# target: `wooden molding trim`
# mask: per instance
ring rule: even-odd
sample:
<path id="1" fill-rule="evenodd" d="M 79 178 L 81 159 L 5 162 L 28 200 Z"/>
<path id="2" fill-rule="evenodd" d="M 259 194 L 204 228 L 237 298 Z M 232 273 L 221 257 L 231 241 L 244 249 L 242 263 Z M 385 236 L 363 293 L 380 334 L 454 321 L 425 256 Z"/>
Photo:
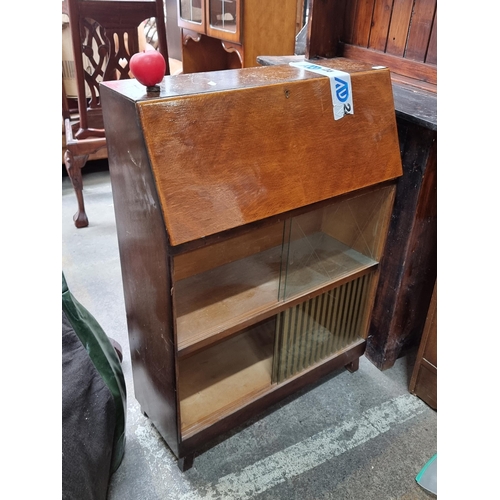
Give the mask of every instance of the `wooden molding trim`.
<path id="1" fill-rule="evenodd" d="M 437 66 L 423 63 L 391 55 L 370 49 L 355 46 L 348 44 L 340 43 L 339 47 L 342 56 L 347 58 L 361 61 L 376 65 L 383 65 L 389 67 L 392 73 L 396 73 L 402 76 L 426 82 L 430 84 L 437 85 Z"/>
<path id="2" fill-rule="evenodd" d="M 202 36 L 201 34 L 197 32 L 184 29 L 182 32 L 182 41 L 185 46 L 190 40 L 191 40 L 195 42 L 199 42 L 200 41 Z"/>
<path id="3" fill-rule="evenodd" d="M 231 53 L 235 52 L 237 54 L 241 64 L 243 65 L 243 48 L 241 45 L 226 41 L 221 41 L 221 44 L 223 48 L 226 52 Z"/>

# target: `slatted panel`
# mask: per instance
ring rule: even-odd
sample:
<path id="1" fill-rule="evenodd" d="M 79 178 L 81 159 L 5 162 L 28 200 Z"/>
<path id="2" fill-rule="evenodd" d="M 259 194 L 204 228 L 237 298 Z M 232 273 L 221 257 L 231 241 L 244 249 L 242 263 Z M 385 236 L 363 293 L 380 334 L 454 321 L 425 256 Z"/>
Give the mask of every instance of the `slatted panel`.
<path id="1" fill-rule="evenodd" d="M 436 82 L 437 46 L 437 19 L 436 10 L 437 0 L 352 0 L 346 4 L 345 11 L 339 9 L 338 14 L 342 16 L 344 25 L 342 33 L 338 32 L 340 41 L 338 55 L 389 67 L 394 74 L 413 79 L 415 84 L 422 82 L 429 83 L 432 87 Z"/>
<path id="2" fill-rule="evenodd" d="M 349 2 L 348 0 L 344 12 L 344 23 L 342 40 L 348 43 L 353 43 L 354 19 L 355 21 L 356 13 L 357 0 L 352 0 Z M 314 3 L 319 1 L 317 0 L 310 0 Z"/>
<path id="3" fill-rule="evenodd" d="M 436 10 L 436 0 L 419 0 L 415 2 L 405 54 L 405 58 L 417 61 L 424 62 L 433 24 L 434 15 Z"/>
<path id="4" fill-rule="evenodd" d="M 354 19 L 352 38 L 352 44 L 364 47 L 368 47 L 368 41 L 369 41 L 372 18 L 373 11 L 375 0 L 357 0 L 356 13 Z"/>
<path id="5" fill-rule="evenodd" d="M 405 52 L 406 43 L 409 27 L 414 0 L 394 0 L 392 16 L 386 48 L 386 53 L 397 56 L 403 57 Z"/>
<path id="6" fill-rule="evenodd" d="M 425 62 L 429 64 L 437 64 L 437 8 L 434 17 L 433 24 L 430 37 L 429 44 L 427 51 L 427 56 L 426 54 Z"/>
<path id="7" fill-rule="evenodd" d="M 345 11 L 343 42 L 360 47 L 368 48 L 400 57 L 422 62 L 426 61 L 426 55 L 429 49 L 428 63 L 435 64 L 436 40 L 436 0 L 353 0 Z"/>
<path id="8" fill-rule="evenodd" d="M 380 51 L 385 51 L 391 18 L 391 13 L 394 0 L 376 0 L 373 12 L 368 48 Z"/>
<path id="9" fill-rule="evenodd" d="M 310 0 L 312 4 L 309 22 L 309 36 L 306 52 L 307 59 L 320 58 L 343 57 L 376 65 L 387 66 L 396 77 L 393 81 L 400 81 L 435 92 L 437 76 L 437 29 L 436 10 L 437 0 Z"/>
<path id="10" fill-rule="evenodd" d="M 277 337 L 273 381 L 281 382 L 293 376 L 307 368 L 341 350 L 363 337 L 362 326 L 366 311 L 366 301 L 372 274 L 367 274 L 343 285 L 289 309 L 279 315 L 277 326 Z"/>

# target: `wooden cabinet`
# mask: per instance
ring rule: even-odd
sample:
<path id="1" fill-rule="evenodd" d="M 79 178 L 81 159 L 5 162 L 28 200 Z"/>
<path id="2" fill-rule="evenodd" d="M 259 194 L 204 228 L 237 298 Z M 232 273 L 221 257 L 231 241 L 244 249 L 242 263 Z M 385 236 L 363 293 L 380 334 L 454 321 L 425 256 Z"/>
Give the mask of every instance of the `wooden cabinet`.
<path id="1" fill-rule="evenodd" d="M 164 78 L 159 96 L 148 96 L 139 82 L 105 82 L 101 91 L 105 121 L 136 397 L 176 456 L 182 469 L 189 467 L 196 449 L 272 404 L 341 366 L 354 371 L 363 352 L 394 198 L 396 180 L 402 173 L 389 71 L 373 69 L 368 65 L 339 60 L 328 64 L 328 69 L 345 71 L 351 78 L 354 113 L 334 120 L 330 78 L 291 66 L 243 69 Z"/>
<path id="2" fill-rule="evenodd" d="M 181 28 L 183 72 L 189 73 L 257 66 L 257 56 L 261 54 L 294 54 L 295 45 L 297 0 L 268 0 L 264 3 L 260 0 L 178 0 L 178 24 Z"/>
<path id="3" fill-rule="evenodd" d="M 431 407 L 437 410 L 437 283 L 434 288 L 429 308 L 422 337 L 412 375 L 409 387 L 410 392 L 416 395 Z"/>
<path id="4" fill-rule="evenodd" d="M 241 20 L 241 0 L 179 0 L 178 22 L 180 27 L 192 30 L 213 37 L 223 40 L 235 42 L 241 42 L 242 21 Z"/>

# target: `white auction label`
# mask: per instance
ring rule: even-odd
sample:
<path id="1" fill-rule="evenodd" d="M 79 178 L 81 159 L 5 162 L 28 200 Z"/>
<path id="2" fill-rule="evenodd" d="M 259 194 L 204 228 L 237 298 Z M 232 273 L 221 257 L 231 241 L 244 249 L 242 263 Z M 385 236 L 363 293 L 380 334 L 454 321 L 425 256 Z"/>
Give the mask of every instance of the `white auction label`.
<path id="1" fill-rule="evenodd" d="M 330 83 L 333 106 L 334 118 L 336 120 L 343 118 L 347 114 L 354 114 L 352 95 L 352 91 L 350 74 L 345 72 L 311 63 L 312 62 L 302 61 L 300 62 L 294 62 L 288 63 L 292 66 L 326 76 L 330 79 Z"/>

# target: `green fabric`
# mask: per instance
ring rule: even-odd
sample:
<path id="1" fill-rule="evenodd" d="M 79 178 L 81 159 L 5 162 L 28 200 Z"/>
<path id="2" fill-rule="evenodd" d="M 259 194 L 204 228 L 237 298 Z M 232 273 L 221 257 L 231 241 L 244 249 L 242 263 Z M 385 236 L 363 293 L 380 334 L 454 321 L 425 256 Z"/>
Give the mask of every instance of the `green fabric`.
<path id="1" fill-rule="evenodd" d="M 116 414 L 116 423 L 114 437 L 113 457 L 111 467 L 113 473 L 117 470 L 123 458 L 125 449 L 126 402 L 126 388 L 125 381 L 119 358 L 109 339 L 99 324 L 86 308 L 75 299 L 68 287 L 63 272 L 62 277 L 62 307 L 68 318 L 73 328 L 89 355 L 94 365 L 109 389 L 115 402 Z"/>

